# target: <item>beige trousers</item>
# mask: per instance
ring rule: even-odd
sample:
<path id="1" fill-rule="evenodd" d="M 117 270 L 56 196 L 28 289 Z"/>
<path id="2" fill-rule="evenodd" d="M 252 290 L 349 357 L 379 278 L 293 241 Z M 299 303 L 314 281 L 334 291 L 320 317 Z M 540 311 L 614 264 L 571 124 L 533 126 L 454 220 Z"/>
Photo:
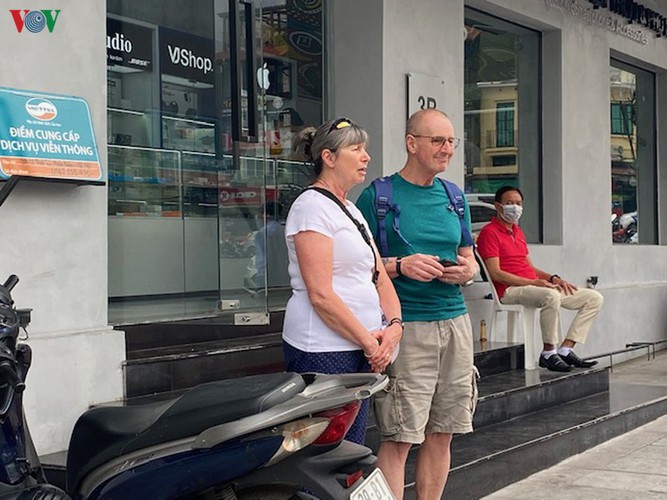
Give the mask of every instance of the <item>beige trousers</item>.
<path id="1" fill-rule="evenodd" d="M 578 311 L 570 327 L 566 338 L 575 342 L 585 343 L 588 334 L 594 320 L 603 305 L 603 296 L 597 291 L 585 288 L 580 288 L 573 295 L 568 295 L 556 289 L 527 285 L 529 286 L 511 286 L 507 288 L 501 302 L 505 304 L 518 304 L 528 307 L 540 308 L 540 321 L 543 343 L 559 346 L 560 328 L 560 308 Z"/>

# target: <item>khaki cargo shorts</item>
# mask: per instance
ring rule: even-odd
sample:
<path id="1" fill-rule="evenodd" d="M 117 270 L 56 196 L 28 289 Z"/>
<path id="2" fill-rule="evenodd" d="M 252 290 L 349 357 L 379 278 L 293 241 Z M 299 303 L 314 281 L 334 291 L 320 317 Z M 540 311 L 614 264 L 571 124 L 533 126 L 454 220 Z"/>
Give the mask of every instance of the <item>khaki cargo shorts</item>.
<path id="1" fill-rule="evenodd" d="M 473 364 L 473 350 L 472 329 L 468 313 L 452 319 L 428 322 L 407 322 L 396 361 L 387 370 L 390 380 L 386 388 L 375 396 L 374 409 L 382 440 L 419 444 L 423 442 L 426 434 L 437 433 L 472 433 L 472 420 L 477 401 L 477 383 L 478 373 Z"/>

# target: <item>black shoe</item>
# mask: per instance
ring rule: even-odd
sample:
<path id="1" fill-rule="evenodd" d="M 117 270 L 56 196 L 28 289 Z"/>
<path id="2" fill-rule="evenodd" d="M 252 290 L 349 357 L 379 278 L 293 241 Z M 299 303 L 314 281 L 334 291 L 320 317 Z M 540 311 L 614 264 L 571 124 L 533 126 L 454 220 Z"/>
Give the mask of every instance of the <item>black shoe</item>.
<path id="1" fill-rule="evenodd" d="M 560 356 L 564 362 L 571 366 L 579 368 L 589 368 L 596 365 L 599 361 L 586 361 L 582 360 L 579 356 L 578 357 L 572 349 L 567 356 Z"/>
<path id="2" fill-rule="evenodd" d="M 571 367 L 557 354 L 553 354 L 547 358 L 540 354 L 539 359 L 539 366 L 542 367 L 549 369 L 547 370 L 562 372 L 567 372 L 571 371 Z"/>

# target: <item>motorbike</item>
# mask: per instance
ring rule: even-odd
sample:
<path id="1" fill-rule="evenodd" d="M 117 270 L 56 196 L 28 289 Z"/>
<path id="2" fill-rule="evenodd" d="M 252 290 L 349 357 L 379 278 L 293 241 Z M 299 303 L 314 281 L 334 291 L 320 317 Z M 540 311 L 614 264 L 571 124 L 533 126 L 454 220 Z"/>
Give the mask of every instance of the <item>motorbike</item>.
<path id="1" fill-rule="evenodd" d="M 611 219 L 612 229 L 612 235 L 614 243 L 637 243 L 638 241 L 637 225 L 638 221 L 637 211 L 619 214 L 612 213 Z"/>
<path id="2" fill-rule="evenodd" d="M 212 499 L 237 500 L 320 499 L 392 499 L 391 493 L 370 449 L 343 439 L 359 411 L 360 402 L 383 389 L 388 381 L 386 375 L 367 373 L 334 375 L 283 373 L 256 375 L 202 384 L 171 400 L 130 406 L 99 406 L 86 411 L 75 424 L 68 449 L 65 490 L 47 483 L 24 417 L 22 397 L 31 360 L 31 348 L 18 338 L 19 329 L 30 323 L 29 310 L 16 310 L 10 293 L 19 279 L 13 274 L 0 288 L 0 494 L 0 500 L 51 500 Z"/>

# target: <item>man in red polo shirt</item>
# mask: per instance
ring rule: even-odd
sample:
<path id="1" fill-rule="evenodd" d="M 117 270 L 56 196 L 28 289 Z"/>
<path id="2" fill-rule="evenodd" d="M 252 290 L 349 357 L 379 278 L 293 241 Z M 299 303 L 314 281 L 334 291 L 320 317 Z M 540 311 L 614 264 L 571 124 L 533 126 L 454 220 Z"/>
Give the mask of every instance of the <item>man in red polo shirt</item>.
<path id="1" fill-rule="evenodd" d="M 519 304 L 540 309 L 540 321 L 544 346 L 538 365 L 553 371 L 570 371 L 572 367 L 589 368 L 598 361 L 585 361 L 578 357 L 572 349 L 577 342 L 585 342 L 591 326 L 603 303 L 603 297 L 599 292 L 589 289 L 580 289 L 555 274 L 551 274 L 535 267 L 530 258 L 525 237 L 521 229 L 517 224 L 522 213 L 523 195 L 519 189 L 511 186 L 499 188 L 495 195 L 496 217 L 482 229 L 477 239 L 478 253 L 484 261 L 502 304 Z M 556 350 L 559 339 L 560 327 L 560 307 L 578 311 L 563 342 Z"/>

